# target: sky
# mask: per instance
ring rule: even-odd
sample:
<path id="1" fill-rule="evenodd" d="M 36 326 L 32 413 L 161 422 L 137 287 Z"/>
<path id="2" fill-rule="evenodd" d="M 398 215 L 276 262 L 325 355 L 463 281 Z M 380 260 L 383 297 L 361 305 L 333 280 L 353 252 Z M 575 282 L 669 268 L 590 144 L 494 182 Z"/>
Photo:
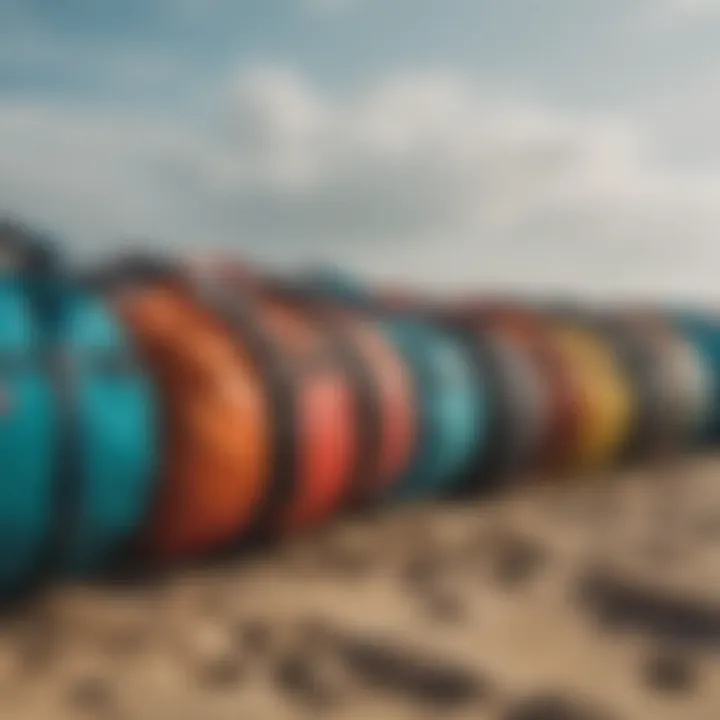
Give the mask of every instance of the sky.
<path id="1" fill-rule="evenodd" d="M 138 243 L 178 252 L 230 251 L 253 260 L 291 267 L 311 263 L 335 263 L 368 278 L 409 280 L 428 287 L 549 289 L 605 297 L 643 296 L 714 301 L 720 293 L 720 0 L 123 0 L 0 0 L 0 211 L 56 233 L 79 258 L 94 258 Z"/>

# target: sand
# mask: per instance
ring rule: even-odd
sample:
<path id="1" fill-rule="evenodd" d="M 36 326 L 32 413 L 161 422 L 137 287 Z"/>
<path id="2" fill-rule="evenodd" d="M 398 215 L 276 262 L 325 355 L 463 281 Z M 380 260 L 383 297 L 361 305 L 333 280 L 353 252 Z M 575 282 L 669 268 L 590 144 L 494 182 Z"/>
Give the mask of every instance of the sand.
<path id="1" fill-rule="evenodd" d="M 550 485 L 532 481 L 500 500 L 420 505 L 338 522 L 321 531 L 222 565 L 178 571 L 149 584 L 60 587 L 5 620 L 0 632 L 0 717 L 39 720 L 69 718 L 226 720 L 287 719 L 390 720 L 410 718 L 587 719 L 718 720 L 720 716 L 720 459 L 704 458 L 657 469 L 631 472 L 609 478 L 571 479 Z"/>

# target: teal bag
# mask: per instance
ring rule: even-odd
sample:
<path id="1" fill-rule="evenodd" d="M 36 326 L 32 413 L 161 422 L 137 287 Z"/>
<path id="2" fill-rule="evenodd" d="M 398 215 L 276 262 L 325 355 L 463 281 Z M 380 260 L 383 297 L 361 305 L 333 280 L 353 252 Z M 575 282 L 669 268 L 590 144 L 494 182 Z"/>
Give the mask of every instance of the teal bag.
<path id="1" fill-rule="evenodd" d="M 414 381 L 419 417 L 419 440 L 414 457 L 408 470 L 389 491 L 389 499 L 404 500 L 435 494 L 444 494 L 454 491 L 486 436 L 488 415 L 485 390 L 468 354 L 460 342 L 440 329 L 407 317 L 389 317 L 378 322 L 410 368 Z"/>
<path id="2" fill-rule="evenodd" d="M 708 371 L 709 380 L 707 410 L 706 416 L 701 419 L 696 439 L 697 444 L 702 446 L 713 445 L 720 441 L 720 325 L 711 318 L 700 314 L 687 311 L 682 311 L 671 314 L 671 320 L 676 330 L 686 341 L 691 344 L 702 360 Z"/>
<path id="3" fill-rule="evenodd" d="M 53 247 L 13 226 L 0 226 L 0 247 L 10 264 L 0 278 L 0 458 L 5 486 L 0 511 L 0 535 L 12 552 L 4 553 L 0 562 L 0 593 L 10 596 L 34 590 L 45 581 L 61 576 L 81 576 L 106 570 L 132 538 L 146 516 L 155 483 L 158 439 L 156 408 L 152 386 L 135 359 L 124 330 L 105 303 L 64 273 Z"/>

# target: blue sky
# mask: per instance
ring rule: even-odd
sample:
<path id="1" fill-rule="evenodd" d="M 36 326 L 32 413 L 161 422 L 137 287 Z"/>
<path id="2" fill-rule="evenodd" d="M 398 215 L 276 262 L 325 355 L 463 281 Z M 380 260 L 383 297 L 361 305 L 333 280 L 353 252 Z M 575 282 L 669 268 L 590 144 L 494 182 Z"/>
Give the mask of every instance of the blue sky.
<path id="1" fill-rule="evenodd" d="M 172 249 L 231 248 L 271 262 L 336 261 L 373 275 L 404 275 L 420 282 L 554 286 L 591 292 L 717 297 L 715 268 L 720 262 L 720 54 L 720 1 L 707 0 L 127 0 L 0 0 L 0 208 L 57 230 L 80 253 L 106 252 L 118 243 L 141 237 Z"/>

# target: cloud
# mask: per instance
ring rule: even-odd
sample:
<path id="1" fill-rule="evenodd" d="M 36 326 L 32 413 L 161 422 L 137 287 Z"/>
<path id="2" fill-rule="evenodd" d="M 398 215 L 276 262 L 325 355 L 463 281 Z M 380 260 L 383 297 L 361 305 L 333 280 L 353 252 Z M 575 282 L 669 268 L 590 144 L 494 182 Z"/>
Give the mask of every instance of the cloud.
<path id="1" fill-rule="evenodd" d="M 511 283 L 530 287 L 560 286 L 587 292 L 659 293 L 717 296 L 714 267 L 720 260 L 715 234 L 720 222 L 720 175 L 674 171 L 659 164 L 647 133 L 620 118 L 575 114 L 488 93 L 471 80 L 452 74 L 398 73 L 346 97 L 325 93 L 289 67 L 248 67 L 226 88 L 211 120 L 199 128 L 169 118 L 110 114 L 50 103 L 0 102 L 0 194 L 6 209 L 60 231 L 83 253 L 104 252 L 125 238 L 148 238 L 158 247 L 191 249 L 228 248 L 280 264 L 315 259 L 339 262 L 378 277 L 405 276 L 433 285 Z"/>

